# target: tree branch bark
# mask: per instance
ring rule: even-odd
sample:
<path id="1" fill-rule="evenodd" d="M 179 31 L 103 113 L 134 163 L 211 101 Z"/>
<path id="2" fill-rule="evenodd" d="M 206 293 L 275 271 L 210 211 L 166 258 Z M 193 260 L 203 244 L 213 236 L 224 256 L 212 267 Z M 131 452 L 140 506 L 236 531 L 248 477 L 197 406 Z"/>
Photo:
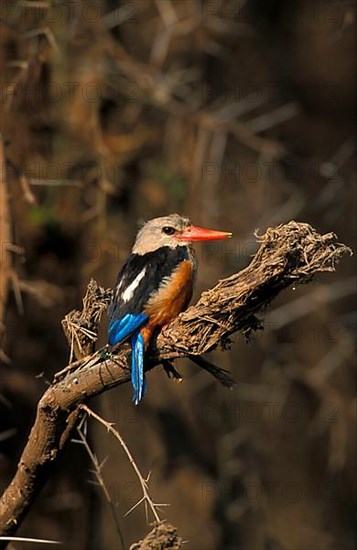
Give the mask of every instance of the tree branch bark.
<path id="1" fill-rule="evenodd" d="M 344 252 L 351 252 L 345 245 L 338 243 L 335 234 L 320 235 L 308 224 L 291 222 L 268 230 L 262 237 L 256 237 L 261 245 L 247 268 L 219 282 L 214 288 L 203 293 L 197 303 L 182 314 L 159 336 L 149 358 L 146 368 L 150 370 L 164 360 L 200 355 L 218 348 L 226 349 L 232 332 L 241 331 L 247 335 L 262 325 L 255 315 L 262 311 L 278 293 L 290 285 L 309 281 L 316 272 L 334 271 L 336 263 Z M 99 394 L 130 380 L 130 370 L 128 360 L 131 352 L 125 344 L 116 357 L 105 361 L 97 354 L 80 359 L 64 372 L 61 378 L 48 388 L 39 402 L 35 421 L 13 479 L 0 500 L 0 536 L 14 535 L 52 471 L 70 437 L 79 417 L 79 405 Z M 98 322 L 110 299 L 110 291 L 105 291 L 91 281 L 85 298 L 83 312 L 73 312 L 65 318 L 64 326 L 77 358 L 82 356 L 84 350 L 88 353 L 96 338 Z"/>
<path id="2" fill-rule="evenodd" d="M 131 545 L 130 550 L 152 550 L 163 549 L 180 550 L 183 545 L 183 541 L 177 534 L 177 529 L 165 521 L 155 526 L 151 532 L 142 540 Z"/>

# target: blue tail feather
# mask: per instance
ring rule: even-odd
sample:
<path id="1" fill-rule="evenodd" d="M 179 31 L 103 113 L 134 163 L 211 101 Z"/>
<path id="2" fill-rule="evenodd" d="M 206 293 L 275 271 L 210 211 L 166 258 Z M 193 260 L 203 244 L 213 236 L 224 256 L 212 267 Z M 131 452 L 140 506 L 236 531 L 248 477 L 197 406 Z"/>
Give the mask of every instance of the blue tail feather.
<path id="1" fill-rule="evenodd" d="M 144 340 L 138 329 L 147 321 L 148 317 L 145 313 L 133 314 L 126 313 L 121 319 L 111 319 L 109 325 L 109 345 L 113 346 L 122 342 L 131 335 L 132 352 L 131 367 L 131 376 L 134 393 L 134 401 L 136 405 L 140 402 L 145 393 L 146 387 L 144 375 L 144 348 L 145 350 Z"/>
<path id="2" fill-rule="evenodd" d="M 132 337 L 131 341 L 132 347 L 131 372 L 131 376 L 132 384 L 134 391 L 134 401 L 137 406 L 145 394 L 146 386 L 144 374 L 144 352 L 145 346 L 143 337 L 140 332 L 136 332 Z"/>
<path id="3" fill-rule="evenodd" d="M 143 313 L 136 314 L 132 314 L 126 313 L 122 318 L 118 319 L 111 319 L 109 325 L 109 337 L 108 341 L 111 346 L 115 345 L 121 342 L 127 338 L 132 333 L 137 329 L 147 320 L 147 316 Z"/>

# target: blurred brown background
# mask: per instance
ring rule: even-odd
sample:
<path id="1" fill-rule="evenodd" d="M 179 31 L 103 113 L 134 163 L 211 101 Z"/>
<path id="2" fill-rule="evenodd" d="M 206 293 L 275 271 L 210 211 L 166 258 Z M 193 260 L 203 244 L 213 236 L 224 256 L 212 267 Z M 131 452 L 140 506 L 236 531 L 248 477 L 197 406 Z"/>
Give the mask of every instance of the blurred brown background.
<path id="1" fill-rule="evenodd" d="M 197 248 L 200 264 L 197 294 L 224 276 L 245 266 L 256 247 L 253 231 L 294 219 L 310 223 L 322 232 L 335 231 L 343 243 L 355 248 L 354 100 L 355 96 L 355 2 L 347 0 L 188 0 L 26 1 L 1 2 L 1 127 L 6 165 L 6 187 L 1 187 L 2 306 L 0 397 L 0 468 L 2 489 L 9 482 L 33 421 L 36 404 L 52 375 L 68 362 L 69 351 L 59 323 L 68 311 L 80 305 L 89 277 L 110 288 L 132 244 L 139 220 L 177 211 L 189 215 L 196 224 L 234 232 L 232 241 Z M 355 406 L 354 331 L 356 323 L 354 261 L 346 257 L 335 274 L 319 277 L 313 284 L 283 293 L 265 315 L 265 331 L 248 344 L 238 334 L 230 352 L 213 354 L 212 361 L 231 370 L 239 385 L 230 393 L 193 365 L 177 364 L 186 378 L 182 384 L 173 383 L 159 368 L 149 375 L 148 392 L 140 407 L 133 406 L 130 385 L 113 390 L 91 404 L 106 418 L 116 423 L 144 475 L 151 472 L 150 491 L 155 501 L 170 504 L 163 512 L 192 550 L 306 550 L 355 548 Z M 91 465 L 84 448 L 73 442 L 20 530 L 21 535 L 62 540 L 68 549 L 120 548 L 111 512 L 101 490 L 92 483 Z M 108 456 L 103 472 L 128 547 L 149 532 L 142 506 L 124 518 L 124 514 L 140 497 L 139 484 L 122 450 L 101 427 L 89 423 L 89 442 L 101 461 Z M 105 343 L 106 319 L 100 341 Z"/>

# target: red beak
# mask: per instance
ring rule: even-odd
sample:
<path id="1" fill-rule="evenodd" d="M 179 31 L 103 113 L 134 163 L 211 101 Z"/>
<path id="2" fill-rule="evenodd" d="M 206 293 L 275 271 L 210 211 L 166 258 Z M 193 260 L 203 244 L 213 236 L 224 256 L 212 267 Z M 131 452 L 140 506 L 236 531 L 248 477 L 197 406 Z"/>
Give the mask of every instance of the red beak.
<path id="1" fill-rule="evenodd" d="M 191 242 L 194 241 L 211 241 L 216 240 L 227 239 L 231 237 L 233 233 L 227 232 L 217 231 L 203 228 L 195 226 L 189 226 L 185 231 L 177 236 L 178 239 Z"/>

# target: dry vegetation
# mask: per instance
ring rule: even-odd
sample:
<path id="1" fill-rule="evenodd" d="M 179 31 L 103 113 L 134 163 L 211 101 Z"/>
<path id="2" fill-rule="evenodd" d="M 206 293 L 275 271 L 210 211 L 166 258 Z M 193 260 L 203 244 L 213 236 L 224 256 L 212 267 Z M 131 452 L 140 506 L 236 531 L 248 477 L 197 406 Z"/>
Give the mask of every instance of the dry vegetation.
<path id="1" fill-rule="evenodd" d="M 92 353 L 97 340 L 96 325 L 107 305 L 108 293 L 95 285 L 96 300 L 89 299 L 90 316 L 67 312 L 79 307 L 91 276 L 105 288 L 112 286 L 119 265 L 129 251 L 138 219 L 175 211 L 186 213 L 198 224 L 232 230 L 235 237 L 231 243 L 200 248 L 199 292 L 225 278 L 213 291 L 203 294 L 197 305 L 204 322 L 193 306 L 158 342 L 159 349 L 183 355 L 211 350 L 235 330 L 249 327 L 256 309 L 282 289 L 255 303 L 241 327 L 232 313 L 242 307 L 237 286 L 249 272 L 260 278 L 265 261 L 280 269 L 271 250 L 261 247 L 249 267 L 229 278 L 249 263 L 258 246 L 253 235 L 293 219 L 307 221 L 305 237 L 336 233 L 341 241 L 355 248 L 355 186 L 353 108 L 355 93 L 355 9 L 352 1 L 228 0 L 110 0 L 61 2 L 24 0 L 1 2 L 1 84 L 2 88 L 0 202 L 0 452 L 1 488 L 9 486 L 35 418 L 37 404 L 54 374 L 70 361 Z M 279 296 L 264 317 L 265 330 L 257 333 L 249 346 L 241 336 L 232 337 L 231 348 L 225 355 L 213 350 L 211 360 L 229 372 L 238 383 L 230 393 L 214 378 L 188 361 L 184 384 L 175 384 L 155 368 L 144 404 L 134 409 L 128 384 L 96 398 L 91 407 L 106 419 L 114 421 L 144 474 L 151 471 L 150 490 L 157 500 L 172 504 L 163 514 L 177 530 L 166 528 L 173 547 L 188 539 L 187 548 L 300 550 L 310 548 L 351 550 L 354 541 L 355 469 L 355 394 L 353 361 L 355 320 L 353 261 L 344 261 L 337 271 Z M 68 548 L 118 548 L 118 519 L 126 548 L 149 532 L 141 508 L 122 518 L 141 497 L 141 485 L 111 439 L 91 422 L 85 437 L 93 456 L 83 445 L 68 444 L 60 462 L 18 533 L 23 536 L 62 540 Z M 103 489 L 88 482 L 96 468 L 95 482 L 107 486 L 113 514 Z M 310 274 L 320 267 L 311 261 L 308 241 L 304 244 Z M 99 332 L 98 346 L 105 344 L 105 321 Z M 277 229 L 270 229 L 263 244 L 275 239 Z M 284 253 L 295 246 L 293 230 Z M 61 319 L 69 342 L 62 336 Z M 65 382 L 59 380 L 47 393 Z"/>

